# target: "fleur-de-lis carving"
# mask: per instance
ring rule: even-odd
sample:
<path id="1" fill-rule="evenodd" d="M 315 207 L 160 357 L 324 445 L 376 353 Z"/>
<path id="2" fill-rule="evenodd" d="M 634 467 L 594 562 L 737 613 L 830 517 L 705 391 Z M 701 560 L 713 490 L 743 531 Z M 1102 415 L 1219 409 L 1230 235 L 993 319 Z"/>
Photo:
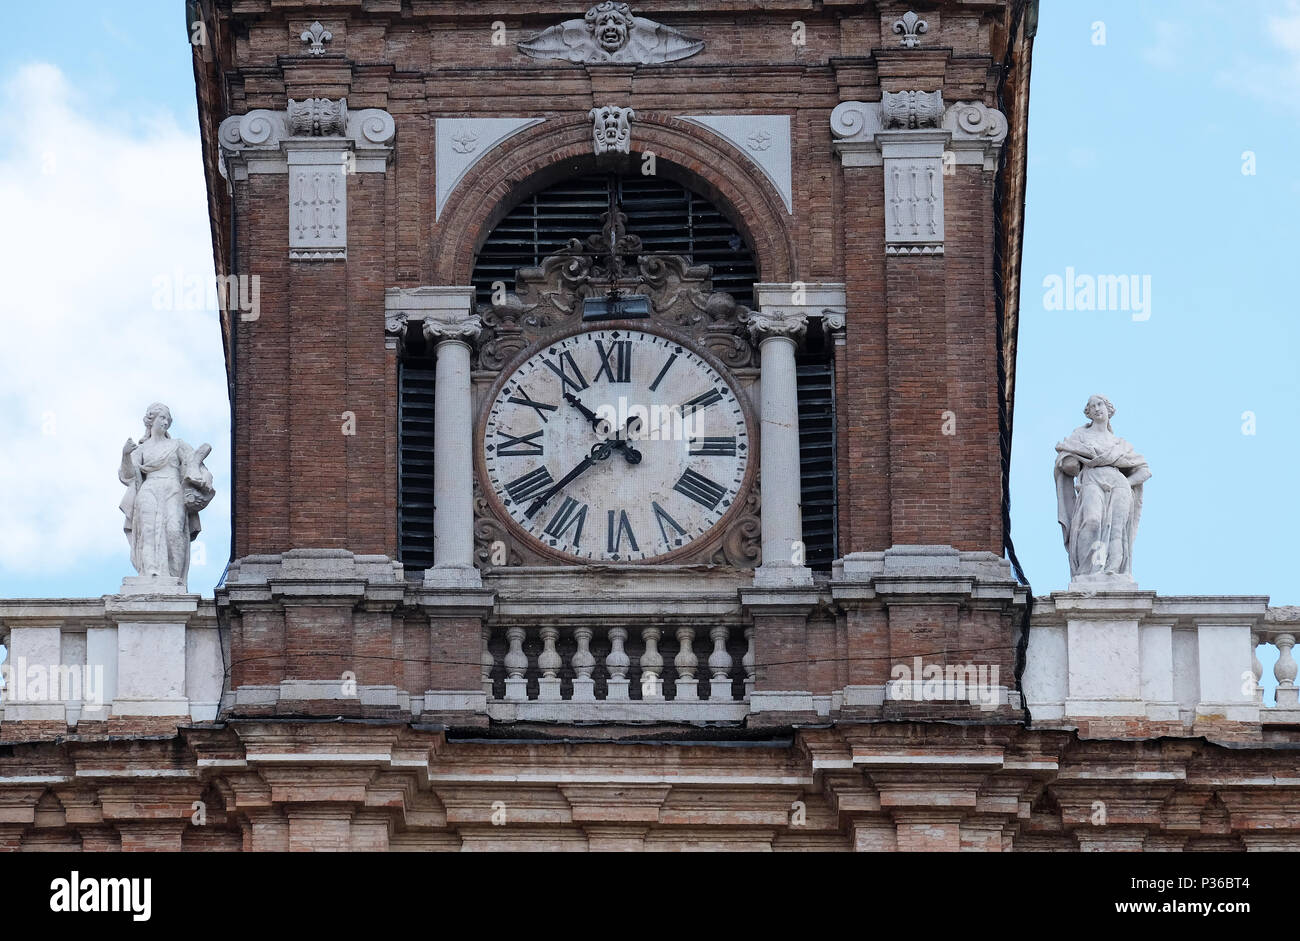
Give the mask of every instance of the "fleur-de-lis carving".
<path id="1" fill-rule="evenodd" d="M 323 55 L 325 51 L 325 43 L 332 40 L 332 33 L 322 25 L 319 21 L 315 21 L 308 29 L 301 34 L 301 42 L 310 43 L 308 51 L 310 55 L 316 56 Z"/>
<path id="2" fill-rule="evenodd" d="M 908 11 L 899 19 L 894 22 L 892 27 L 894 32 L 903 35 L 899 44 L 906 48 L 913 48 L 920 45 L 920 35 L 928 32 L 928 23 L 920 18 L 914 11 Z"/>

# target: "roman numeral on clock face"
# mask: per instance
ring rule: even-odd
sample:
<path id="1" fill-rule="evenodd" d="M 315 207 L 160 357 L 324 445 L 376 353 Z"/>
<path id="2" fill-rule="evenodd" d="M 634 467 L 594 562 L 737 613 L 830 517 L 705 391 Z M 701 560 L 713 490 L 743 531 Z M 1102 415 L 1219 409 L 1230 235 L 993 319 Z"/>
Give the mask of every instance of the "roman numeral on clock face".
<path id="1" fill-rule="evenodd" d="M 690 447 L 689 454 L 693 456 L 701 455 L 720 456 L 735 456 L 737 449 L 737 441 L 735 436 L 727 437 L 698 437 L 690 439 Z"/>
<path id="2" fill-rule="evenodd" d="M 544 491 L 552 485 L 553 479 L 547 467 L 540 467 L 506 484 L 505 489 L 513 501 L 517 503 L 523 502 L 531 497 Z"/>
<path id="3" fill-rule="evenodd" d="M 574 528 L 574 533 L 570 541 L 574 547 L 579 546 L 583 527 L 588 509 L 587 504 L 580 504 L 571 497 L 565 497 L 564 501 L 545 529 L 543 533 L 556 539 L 564 539 L 567 529 Z"/>
<path id="4" fill-rule="evenodd" d="M 668 357 L 660 371 L 649 387 L 650 392 L 656 391 L 659 385 L 679 355 L 674 352 Z"/>
<path id="5" fill-rule="evenodd" d="M 608 527 L 607 548 L 609 553 L 615 553 L 620 551 L 623 534 L 626 533 L 629 543 L 631 553 L 640 551 L 633 533 L 625 510 L 617 511 L 617 524 L 615 510 L 608 510 Z"/>
<path id="6" fill-rule="evenodd" d="M 656 502 L 652 501 L 652 508 L 664 542 L 671 545 L 673 541 L 668 532 L 668 526 L 677 532 L 677 536 L 685 536 L 686 530 Z M 676 540 L 680 544 L 681 540 Z"/>
<path id="7" fill-rule="evenodd" d="M 566 391 L 571 387 L 576 391 L 582 391 L 588 387 L 588 383 L 577 366 L 571 351 L 562 351 L 556 361 L 548 359 L 543 360 L 544 364 L 562 380 L 562 391 Z"/>
<path id="8" fill-rule="evenodd" d="M 558 406 L 535 401 L 529 397 L 527 393 L 520 387 L 517 396 L 513 396 L 508 399 L 510 403 L 527 406 L 535 411 L 544 423 L 548 422 L 546 411 L 554 412 L 558 410 Z"/>
<path id="9" fill-rule="evenodd" d="M 534 442 L 543 435 L 543 431 L 540 430 L 520 437 L 515 437 L 503 431 L 498 431 L 498 439 L 501 443 L 497 447 L 497 453 L 498 457 L 513 456 L 543 456 L 543 446 Z"/>
<path id="10" fill-rule="evenodd" d="M 722 400 L 722 394 L 715 389 L 710 389 L 704 393 L 682 404 L 681 409 L 683 418 L 688 417 L 695 412 L 708 407 Z"/>
<path id="11" fill-rule="evenodd" d="M 674 490 L 681 493 L 711 510 L 715 509 L 726 492 L 726 487 L 688 468 L 674 486 Z"/>
<path id="12" fill-rule="evenodd" d="M 611 383 L 629 383 L 631 378 L 631 364 L 632 342 L 628 340 L 613 340 L 608 352 L 600 340 L 596 340 L 595 343 L 600 360 L 600 366 L 595 378 L 597 382 L 602 376 L 606 376 Z"/>

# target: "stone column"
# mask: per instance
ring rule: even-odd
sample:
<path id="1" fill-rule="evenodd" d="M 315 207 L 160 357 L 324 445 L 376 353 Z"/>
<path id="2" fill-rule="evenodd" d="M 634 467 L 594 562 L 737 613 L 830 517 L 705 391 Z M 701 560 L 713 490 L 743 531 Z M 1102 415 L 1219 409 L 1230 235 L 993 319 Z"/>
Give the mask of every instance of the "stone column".
<path id="1" fill-rule="evenodd" d="M 425 322 L 426 335 L 436 339 L 435 440 L 435 568 L 472 569 L 472 484 L 473 480 L 472 425 L 470 386 L 470 345 L 449 327 Z"/>
<path id="2" fill-rule="evenodd" d="M 473 563 L 473 421 L 471 387 L 471 344 L 481 332 L 481 323 L 474 311 L 474 287 L 428 286 L 408 289 L 390 288 L 386 296 L 386 325 L 390 333 L 412 328 L 414 320 L 420 321 L 426 341 L 436 349 L 434 440 L 435 462 L 435 563 L 423 576 L 426 588 L 480 588 L 481 578 Z"/>
<path id="3" fill-rule="evenodd" d="M 812 585 L 811 573 L 804 563 L 801 515 L 801 485 L 796 362 L 796 343 L 806 332 L 807 314 L 790 303 L 791 297 L 780 289 L 787 286 L 768 285 L 768 291 L 756 292 L 761 309 L 751 314 L 749 324 L 755 340 L 760 343 L 761 365 L 761 431 L 762 565 L 755 573 L 755 585 L 774 587 Z"/>

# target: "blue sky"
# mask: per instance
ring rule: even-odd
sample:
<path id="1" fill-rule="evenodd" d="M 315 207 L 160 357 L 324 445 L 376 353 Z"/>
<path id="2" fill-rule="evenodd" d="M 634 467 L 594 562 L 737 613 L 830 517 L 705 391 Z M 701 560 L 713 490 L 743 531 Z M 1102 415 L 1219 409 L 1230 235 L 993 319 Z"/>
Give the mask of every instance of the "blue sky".
<path id="1" fill-rule="evenodd" d="M 1035 52 L 1012 490 L 1013 536 L 1036 594 L 1064 588 L 1068 579 L 1051 478 L 1053 445 L 1080 424 L 1087 395 L 1102 391 L 1118 406 L 1113 425 L 1152 465 L 1134 563 L 1140 586 L 1167 594 L 1270 594 L 1275 604 L 1300 602 L 1292 571 L 1300 508 L 1291 478 L 1300 461 L 1300 367 L 1293 271 L 1300 192 L 1296 146 L 1300 99 L 1300 5 L 1293 2 L 1108 2 L 1044 0 Z M 202 556 L 191 573 L 191 588 L 210 595 L 229 554 L 228 422 L 219 332 L 212 307 L 176 302 L 174 289 L 212 276 L 188 39 L 181 0 L 13 5 L 7 12 L 0 70 L 0 214 L 33 224 L 0 227 L 5 293 L 0 299 L 0 431 L 10 446 L 0 468 L 0 597 L 94 596 L 113 591 L 130 569 L 113 468 L 123 439 L 138 436 L 144 405 L 159 397 L 173 406 L 174 432 L 192 443 L 211 442 L 219 497 L 203 515 Z M 1043 279 L 1079 275 L 1134 275 L 1150 279 L 1150 312 L 1048 310 Z M 1246 411 L 1254 415 L 1254 434 L 1243 434 Z"/>

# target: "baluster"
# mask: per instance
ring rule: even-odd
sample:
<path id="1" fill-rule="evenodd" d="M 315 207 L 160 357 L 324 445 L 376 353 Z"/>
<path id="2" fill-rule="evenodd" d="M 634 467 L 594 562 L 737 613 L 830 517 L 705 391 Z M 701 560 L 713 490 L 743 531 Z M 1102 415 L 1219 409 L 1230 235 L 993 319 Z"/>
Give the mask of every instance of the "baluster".
<path id="1" fill-rule="evenodd" d="M 543 672 L 539 680 L 539 701 L 561 701 L 561 682 L 558 673 L 562 666 L 562 660 L 555 646 L 559 635 L 558 627 L 550 626 L 540 628 L 540 635 L 544 646 L 538 658 L 538 667 Z"/>
<path id="2" fill-rule="evenodd" d="M 526 630 L 521 627 L 508 627 L 507 634 L 509 649 L 504 659 L 507 671 L 505 700 L 510 701 L 527 701 L 527 681 L 525 676 L 528 666 L 528 659 L 522 648 Z"/>
<path id="3" fill-rule="evenodd" d="M 698 664 L 698 659 L 693 649 L 695 630 L 689 627 L 678 627 L 675 634 L 679 644 L 679 650 L 673 661 L 677 672 L 675 697 L 677 701 L 695 701 L 699 699 L 697 682 L 695 675 Z"/>
<path id="4" fill-rule="evenodd" d="M 630 664 L 630 658 L 623 648 L 628 635 L 626 628 L 615 627 L 608 630 L 611 648 L 605 662 L 608 674 L 607 687 L 607 700 L 629 701 L 629 681 L 626 674 Z"/>
<path id="5" fill-rule="evenodd" d="M 745 697 L 747 701 L 754 691 L 755 683 L 755 651 L 753 635 L 753 626 L 744 629 L 744 636 L 748 647 L 742 659 L 742 664 L 745 671 Z"/>
<path id="6" fill-rule="evenodd" d="M 712 674 L 710 685 L 710 699 L 730 701 L 732 697 L 732 682 L 729 674 L 733 664 L 733 659 L 726 647 L 730 629 L 723 625 L 712 627 L 710 634 L 714 648 L 708 659 L 708 665 Z"/>
<path id="7" fill-rule="evenodd" d="M 595 657 L 590 651 L 589 647 L 593 634 L 592 628 L 584 626 L 574 628 L 574 635 L 578 646 L 572 661 L 576 675 L 573 681 L 573 701 L 595 702 L 594 681 L 592 676 L 595 665 Z"/>
<path id="8" fill-rule="evenodd" d="M 493 698 L 493 685 L 491 674 L 495 664 L 495 659 L 489 648 L 491 632 L 491 627 L 484 623 L 482 631 L 481 675 L 483 688 L 490 702 Z"/>
<path id="9" fill-rule="evenodd" d="M 640 659 L 642 700 L 663 699 L 662 679 L 663 659 L 656 646 L 661 636 L 659 628 L 647 627 L 642 630 L 642 637 L 644 644 L 644 650 Z"/>
<path id="10" fill-rule="evenodd" d="M 1298 703 L 1299 690 L 1294 682 L 1297 676 L 1298 668 L 1297 663 L 1293 657 L 1292 650 L 1296 642 L 1295 636 L 1291 634 L 1279 634 L 1273 639 L 1280 653 L 1274 668 L 1274 674 L 1278 681 L 1276 693 L 1277 708 L 1295 708 Z"/>

